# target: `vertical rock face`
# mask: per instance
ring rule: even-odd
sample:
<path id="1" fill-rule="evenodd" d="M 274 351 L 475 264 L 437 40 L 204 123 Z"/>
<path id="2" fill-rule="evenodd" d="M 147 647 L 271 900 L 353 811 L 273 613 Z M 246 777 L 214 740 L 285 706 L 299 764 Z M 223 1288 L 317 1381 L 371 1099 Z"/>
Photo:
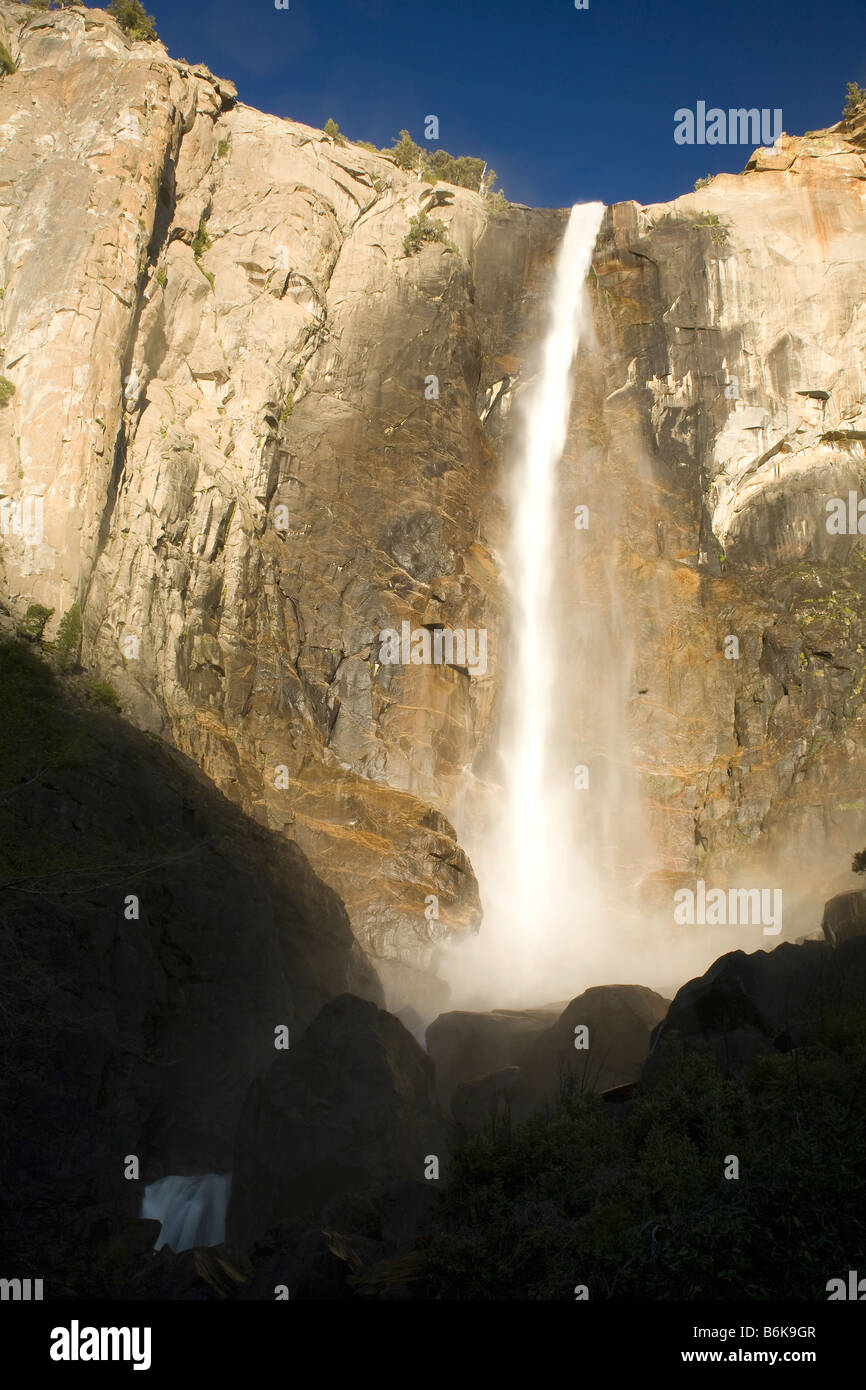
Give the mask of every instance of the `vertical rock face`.
<path id="1" fill-rule="evenodd" d="M 806 894 L 808 927 L 817 926 L 822 899 L 808 875 L 830 841 L 841 870 L 864 833 L 863 765 L 864 595 L 861 539 L 828 527 L 831 500 L 863 490 L 865 415 L 866 171 L 863 129 L 842 126 L 755 152 L 742 176 L 719 175 L 706 188 L 668 204 L 644 208 L 629 203 L 612 208 L 596 253 L 597 324 L 606 349 L 605 401 L 598 424 L 608 453 L 606 487 L 614 491 L 627 519 L 617 532 L 619 576 L 634 623 L 635 658 L 631 697 L 631 732 L 653 821 L 655 863 L 674 872 L 722 871 L 762 862 L 784 870 L 789 905 Z"/>
<path id="2" fill-rule="evenodd" d="M 19 66 L 0 81 L 2 373 L 16 388 L 0 415 L 0 511 L 4 599 L 16 615 L 34 601 L 54 608 L 53 625 L 77 600 L 84 610 L 85 658 L 113 683 L 129 716 L 189 754 L 232 800 L 298 844 L 345 903 L 356 937 L 379 965 L 389 1004 L 422 998 L 440 940 L 477 927 L 481 910 L 472 868 L 454 830 L 467 782 L 496 783 L 494 748 L 503 640 L 501 464 L 509 446 L 511 402 L 531 369 L 563 213 L 514 208 L 500 215 L 468 190 L 418 183 L 387 158 L 238 104 L 231 84 L 167 56 L 160 44 L 131 43 L 102 11 L 37 12 L 0 0 L 0 34 Z M 606 215 L 593 277 L 599 352 L 581 363 L 564 483 L 598 520 L 589 574 L 621 592 L 635 653 L 625 695 L 652 831 L 648 863 L 676 875 L 738 862 L 758 841 L 797 860 L 831 833 L 866 833 L 862 791 L 862 573 L 858 537 L 826 531 L 824 500 L 857 488 L 863 461 L 865 231 L 863 133 L 839 128 L 755 153 L 744 176 L 718 176 L 706 190 L 654 208 L 621 203 Z M 382 663 L 381 632 L 486 631 L 487 667 Z M 425 207 L 443 220 L 456 251 L 436 242 L 404 255 L 409 218 Z M 724 659 L 726 635 L 739 637 L 740 658 Z"/>
<path id="3" fill-rule="evenodd" d="M 418 184 L 386 159 L 236 104 L 231 85 L 169 59 L 159 45 L 128 42 L 110 18 L 98 12 L 33 15 L 7 3 L 0 10 L 19 69 L 2 83 L 4 369 L 17 391 L 2 419 L 0 463 L 5 512 L 4 581 L 15 611 L 36 600 L 61 613 L 83 602 L 86 658 L 98 664 L 135 720 L 189 752 L 224 791 L 304 847 L 347 904 L 357 936 L 371 954 L 408 971 L 426 969 L 438 937 L 477 926 L 480 905 L 472 871 L 445 814 L 488 723 L 493 687 L 489 672 L 470 673 L 458 647 L 449 666 L 379 665 L 380 631 L 496 630 L 500 602 L 489 538 L 496 533 L 493 459 L 475 405 L 479 392 L 499 402 L 509 373 L 495 362 L 524 286 L 512 238 L 498 240 L 479 279 L 496 318 L 488 335 L 476 305 L 476 251 L 488 223 L 482 200 L 466 191 Z M 408 258 L 401 246 L 412 214 L 437 201 L 458 251 L 435 244 Z M 42 522 L 38 541 L 11 522 L 26 515 Z M 537 256 L 525 226 L 521 234 L 530 280 Z M 431 894 L 440 902 L 439 918 L 424 915 Z"/>

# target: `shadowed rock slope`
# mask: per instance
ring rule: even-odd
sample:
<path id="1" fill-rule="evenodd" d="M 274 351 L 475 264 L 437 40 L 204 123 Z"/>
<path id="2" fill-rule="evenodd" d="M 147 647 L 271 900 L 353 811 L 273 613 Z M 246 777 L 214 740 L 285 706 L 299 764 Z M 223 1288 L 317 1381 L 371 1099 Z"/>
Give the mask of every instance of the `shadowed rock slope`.
<path id="1" fill-rule="evenodd" d="M 0 688 L 4 713 L 0 744 L 0 1046 L 4 1058 L 0 1112 L 1 1213 L 7 1259 L 48 1279 L 74 1246 L 84 1249 L 99 1220 L 138 1216 L 144 1184 L 168 1173 L 229 1172 L 238 1118 L 249 1084 L 274 1054 L 275 1027 L 286 1024 L 296 1036 L 328 1000 L 348 990 L 379 1000 L 380 984 L 354 940 L 342 904 L 316 877 L 298 848 L 251 821 L 216 792 L 191 762 L 93 702 L 83 677 L 65 693 L 30 648 L 4 640 L 0 646 Z M 123 1172 L 131 1154 L 140 1160 L 140 1180 L 128 1181 Z"/>

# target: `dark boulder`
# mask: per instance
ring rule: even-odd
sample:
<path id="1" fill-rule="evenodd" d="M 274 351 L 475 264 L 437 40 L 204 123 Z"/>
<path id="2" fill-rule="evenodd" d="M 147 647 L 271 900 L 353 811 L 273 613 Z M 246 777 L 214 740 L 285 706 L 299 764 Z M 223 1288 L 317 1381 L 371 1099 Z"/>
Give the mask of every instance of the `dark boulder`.
<path id="1" fill-rule="evenodd" d="M 488 1012 L 453 1011 L 439 1015 L 426 1030 L 426 1047 L 435 1064 L 437 1091 L 443 1104 L 448 1104 L 460 1084 L 497 1071 L 515 1063 L 528 1044 L 547 1030 L 564 1006 L 560 1003 L 539 1008 L 522 1010 L 495 1010 Z"/>
<path id="2" fill-rule="evenodd" d="M 822 920 L 822 928 L 825 939 L 832 945 L 837 947 L 841 942 L 866 933 L 866 891 L 854 890 L 833 896 L 825 905 Z"/>
<path id="3" fill-rule="evenodd" d="M 665 1064 L 666 1044 L 676 1037 L 687 1050 L 710 1052 L 724 1072 L 735 1071 L 748 1064 L 758 1053 L 774 1050 L 787 1051 L 820 1037 L 820 1030 L 835 1011 L 866 1002 L 866 937 L 858 936 L 833 947 L 825 942 L 784 943 L 770 952 L 731 952 L 718 959 L 702 977 L 689 981 L 677 993 L 662 1024 L 655 1030 L 651 1052 L 641 1078 L 650 1081 Z"/>
<path id="4" fill-rule="evenodd" d="M 570 1002 L 553 1023 L 510 1054 L 512 1064 L 489 1074 L 468 1079 L 457 1087 L 452 1103 L 453 1116 L 467 1129 L 477 1128 L 486 1118 L 509 1111 L 513 1119 L 522 1119 L 557 1100 L 565 1084 L 587 1091 L 604 1092 L 636 1081 L 647 1056 L 654 1028 L 664 1016 L 669 1002 L 650 989 L 632 984 L 592 987 Z"/>
<path id="5" fill-rule="evenodd" d="M 637 1080 L 649 1049 L 653 1030 L 665 1015 L 669 1002 L 653 990 L 640 985 L 607 985 L 590 988 L 570 1002 L 555 1023 L 530 1045 L 521 1059 L 526 1078 L 524 1086 L 537 1100 L 554 1100 L 558 1094 L 561 1076 L 570 1076 L 581 1089 L 599 1092 Z M 575 1045 L 585 1037 L 588 1045 L 584 1048 Z"/>
<path id="6" fill-rule="evenodd" d="M 427 1159 L 436 1156 L 443 1174 L 450 1131 L 435 1096 L 433 1063 L 399 1020 L 369 1002 L 347 994 L 327 1004 L 296 1045 L 276 1056 L 249 1090 L 238 1128 L 228 1220 L 229 1240 L 245 1249 L 286 1218 L 316 1219 L 325 1204 L 349 1194 L 364 1193 L 403 1178 L 424 1179 Z"/>

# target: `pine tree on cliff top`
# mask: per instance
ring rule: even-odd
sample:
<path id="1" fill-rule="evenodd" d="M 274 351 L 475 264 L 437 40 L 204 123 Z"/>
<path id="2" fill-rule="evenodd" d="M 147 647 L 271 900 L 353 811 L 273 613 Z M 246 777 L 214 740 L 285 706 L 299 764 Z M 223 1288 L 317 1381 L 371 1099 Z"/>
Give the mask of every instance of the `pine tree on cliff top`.
<path id="1" fill-rule="evenodd" d="M 139 0 L 112 0 L 106 9 L 115 18 L 126 35 L 134 40 L 153 41 L 158 38 L 154 18 L 145 11 Z"/>

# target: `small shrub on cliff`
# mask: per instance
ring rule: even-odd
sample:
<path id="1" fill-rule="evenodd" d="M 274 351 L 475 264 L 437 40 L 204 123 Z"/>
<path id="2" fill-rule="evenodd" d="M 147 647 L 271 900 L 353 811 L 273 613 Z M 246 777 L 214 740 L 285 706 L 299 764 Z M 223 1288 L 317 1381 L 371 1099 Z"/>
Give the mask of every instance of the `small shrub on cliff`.
<path id="1" fill-rule="evenodd" d="M 115 18 L 125 34 L 135 40 L 154 41 L 158 38 L 154 18 L 145 11 L 139 0 L 112 0 L 106 9 Z"/>
<path id="2" fill-rule="evenodd" d="M 215 279 L 213 272 L 207 271 L 201 264 L 201 256 L 213 245 L 212 240 L 208 234 L 206 224 L 206 220 L 203 216 L 191 245 L 196 263 L 203 274 L 210 284 L 213 291 Z"/>
<path id="3" fill-rule="evenodd" d="M 857 82 L 847 83 L 846 94 L 846 102 L 843 112 L 843 120 L 850 120 L 866 109 L 866 89 L 861 88 Z"/>
<path id="4" fill-rule="evenodd" d="M 423 168 L 425 161 L 424 151 L 412 139 L 408 130 L 401 130 L 399 139 L 392 149 L 386 151 L 395 161 L 399 167 L 407 171 L 416 171 Z"/>
<path id="5" fill-rule="evenodd" d="M 486 197 L 499 198 L 495 210 L 504 210 L 508 205 L 501 190 L 494 194 L 493 189 L 498 177 L 494 171 L 488 168 L 485 160 L 472 156 L 454 156 L 442 148 L 429 153 L 414 141 L 407 130 L 401 130 L 398 142 L 390 149 L 385 149 L 380 152 L 389 156 L 404 170 L 415 173 L 427 183 L 445 182 L 477 192 Z M 356 142 L 374 151 L 375 147 L 364 142 Z"/>
<path id="6" fill-rule="evenodd" d="M 116 692 L 110 682 L 99 680 L 92 682 L 90 689 L 92 698 L 99 704 L 117 711 L 120 711 L 120 703 Z"/>
<path id="7" fill-rule="evenodd" d="M 429 157 L 428 168 L 432 182 L 443 181 L 484 194 L 489 193 L 498 179 L 495 171 L 488 169 L 484 160 L 478 157 L 466 156 L 455 157 L 440 148 Z"/>
<path id="8" fill-rule="evenodd" d="M 15 388 L 14 384 L 4 377 L 0 377 L 0 408 L 8 405 L 15 393 Z"/>
<path id="9" fill-rule="evenodd" d="M 23 617 L 18 624 L 18 631 L 20 636 L 31 642 L 41 642 L 43 632 L 46 624 L 55 610 L 38 603 L 29 605 Z"/>
<path id="10" fill-rule="evenodd" d="M 708 175 L 708 176 L 698 178 L 695 182 L 694 187 L 694 191 L 699 191 L 710 184 L 712 176 Z"/>
<path id="11" fill-rule="evenodd" d="M 202 217 L 196 234 L 191 244 L 195 259 L 198 260 L 204 252 L 208 250 L 212 245 L 212 241 L 207 232 L 206 219 Z"/>
<path id="12" fill-rule="evenodd" d="M 345 138 L 341 133 L 338 123 L 333 118 L 329 117 L 324 127 L 324 133 L 338 145 L 344 146 L 348 143 Z"/>
<path id="13" fill-rule="evenodd" d="M 56 665 L 62 671 L 69 671 L 77 666 L 81 643 L 82 631 L 80 604 L 76 602 L 60 620 L 53 648 Z"/>
<path id="14" fill-rule="evenodd" d="M 0 73 L 7 75 L 16 72 L 16 65 L 14 60 L 9 52 L 4 45 L 0 41 Z"/>
<path id="15" fill-rule="evenodd" d="M 9 865 L 10 840 L 16 840 L 16 851 L 26 852 L 26 846 L 17 841 L 16 827 L 15 789 L 23 783 L 28 785 L 46 768 L 74 764 L 81 749 L 80 741 L 69 728 L 57 695 L 56 681 L 49 667 L 32 645 L 0 634 L 0 706 L 4 712 L 0 724 L 0 876 Z M 11 858 L 21 861 L 16 852 Z"/>
<path id="16" fill-rule="evenodd" d="M 449 239 L 446 226 L 440 219 L 430 218 L 427 212 L 423 211 L 410 219 L 410 229 L 404 238 L 404 252 L 407 257 L 417 253 L 425 242 L 438 242 L 444 245 L 446 249 L 453 252 L 457 249 Z"/>
<path id="17" fill-rule="evenodd" d="M 717 214 L 710 212 L 705 212 L 699 221 L 692 224 L 695 230 L 706 228 L 710 230 L 712 243 L 724 246 L 730 245 L 730 230 L 727 224 L 723 223 Z"/>

